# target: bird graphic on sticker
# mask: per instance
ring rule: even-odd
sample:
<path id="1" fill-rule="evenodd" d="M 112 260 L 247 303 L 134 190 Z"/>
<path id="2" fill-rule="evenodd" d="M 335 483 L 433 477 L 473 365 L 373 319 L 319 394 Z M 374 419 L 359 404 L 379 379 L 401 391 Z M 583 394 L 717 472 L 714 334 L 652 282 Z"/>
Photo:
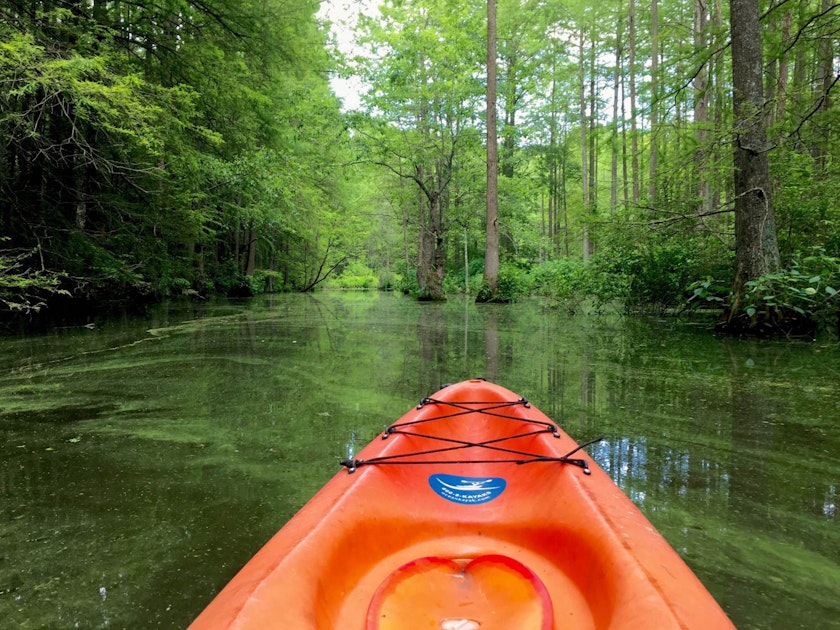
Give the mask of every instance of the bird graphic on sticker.
<path id="1" fill-rule="evenodd" d="M 455 475 L 437 473 L 431 475 L 428 479 L 429 484 L 436 494 L 449 501 L 461 504 L 481 504 L 494 500 L 505 490 L 507 483 L 505 479 L 500 477 L 467 477 Z"/>

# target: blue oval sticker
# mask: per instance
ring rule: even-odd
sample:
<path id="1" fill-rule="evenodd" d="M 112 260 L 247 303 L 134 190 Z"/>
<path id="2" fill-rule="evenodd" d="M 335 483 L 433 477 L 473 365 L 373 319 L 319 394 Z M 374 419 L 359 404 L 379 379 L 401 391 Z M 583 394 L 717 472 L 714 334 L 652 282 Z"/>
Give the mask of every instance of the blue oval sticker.
<path id="1" fill-rule="evenodd" d="M 462 504 L 479 504 L 491 501 L 498 497 L 506 488 L 506 480 L 498 477 L 467 477 L 458 475 L 440 474 L 432 474 L 428 480 L 431 487 L 438 495 L 451 502 Z"/>

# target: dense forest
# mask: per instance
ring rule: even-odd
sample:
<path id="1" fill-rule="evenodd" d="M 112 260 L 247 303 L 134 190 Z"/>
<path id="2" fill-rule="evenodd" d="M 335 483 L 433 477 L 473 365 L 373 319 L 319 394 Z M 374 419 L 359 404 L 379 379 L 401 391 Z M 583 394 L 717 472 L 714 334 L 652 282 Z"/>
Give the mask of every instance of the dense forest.
<path id="1" fill-rule="evenodd" d="M 0 7 L 0 201 L 0 301 L 6 314 L 40 314 L 58 305 L 159 299 L 166 296 L 251 295 L 266 291 L 305 291 L 324 286 L 398 289 L 432 301 L 460 291 L 506 302 L 531 293 L 570 311 L 612 308 L 645 313 L 716 308 L 731 331 L 802 332 L 838 328 L 840 272 L 840 109 L 838 105 L 840 6 L 828 0 L 672 0 L 585 2 L 578 0 L 390 0 L 353 20 L 355 44 L 351 52 L 336 45 L 330 11 L 315 0 L 27 0 L 6 0 Z M 343 107 L 330 79 L 357 76 L 362 87 L 359 108 Z"/>

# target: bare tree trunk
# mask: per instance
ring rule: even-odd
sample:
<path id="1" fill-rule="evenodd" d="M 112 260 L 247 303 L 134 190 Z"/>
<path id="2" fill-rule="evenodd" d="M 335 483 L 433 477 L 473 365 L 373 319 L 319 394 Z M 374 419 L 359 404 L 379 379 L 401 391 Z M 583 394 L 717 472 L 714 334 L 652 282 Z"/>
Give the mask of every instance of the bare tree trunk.
<path id="1" fill-rule="evenodd" d="M 75 174 L 75 222 L 76 226 L 80 231 L 84 231 L 87 220 L 87 203 L 86 199 L 87 191 L 86 187 L 87 185 L 85 174 L 85 168 L 84 164 L 76 164 L 74 168 Z"/>
<path id="2" fill-rule="evenodd" d="M 635 0 L 629 0 L 628 15 L 628 64 L 630 89 L 631 145 L 632 202 L 636 205 L 639 201 L 640 191 L 640 173 L 638 139 L 638 119 L 635 58 L 635 35 L 636 31 Z"/>
<path id="3" fill-rule="evenodd" d="M 588 190 L 589 194 L 586 209 L 586 221 L 584 225 L 584 231 L 583 256 L 587 260 L 594 252 L 594 244 L 588 220 L 596 211 L 597 207 L 598 149 L 597 142 L 598 138 L 596 126 L 597 120 L 596 85 L 596 52 L 594 39 L 590 49 L 589 103 L 589 112 L 588 116 L 589 130 L 588 140 L 589 144 L 589 166 L 588 173 L 589 181 Z"/>
<path id="4" fill-rule="evenodd" d="M 430 267 L 429 257 L 427 253 L 430 248 L 428 241 L 428 222 L 426 216 L 426 198 L 421 188 L 417 190 L 418 234 L 418 244 L 416 270 L 418 285 L 421 292 L 428 283 L 428 278 Z M 424 181 L 424 170 L 422 165 L 417 165 L 415 169 L 417 181 Z"/>
<path id="5" fill-rule="evenodd" d="M 487 127 L 486 150 L 486 237 L 484 279 L 485 290 L 479 294 L 484 301 L 498 299 L 499 251 L 498 218 L 498 157 L 496 111 L 496 0 L 487 0 L 487 52 L 486 123 Z"/>
<path id="6" fill-rule="evenodd" d="M 245 271 L 245 276 L 253 276 L 256 265 L 256 252 L 258 240 L 258 234 L 257 229 L 253 226 L 251 226 L 248 231 L 247 256 L 247 261 Z"/>
<path id="7" fill-rule="evenodd" d="M 787 89 L 788 91 L 789 65 L 789 57 L 787 52 L 785 52 L 779 62 L 778 76 L 775 94 L 775 104 L 776 104 L 774 116 L 776 120 L 780 120 L 783 116 L 785 112 Z M 787 10 L 782 18 L 781 31 L 781 41 L 785 42 L 789 41 L 792 22 L 792 10 Z"/>
<path id="8" fill-rule="evenodd" d="M 557 85 L 555 73 L 556 65 L 552 69 L 552 75 L 550 125 L 548 166 L 548 222 L 547 235 L 549 240 L 550 256 L 555 253 L 557 210 L 558 203 L 557 192 L 558 185 L 557 148 Z"/>
<path id="9" fill-rule="evenodd" d="M 713 112 L 714 130 L 719 131 L 723 128 L 724 108 L 728 106 L 727 99 L 723 94 L 728 81 L 725 77 L 725 64 L 721 56 L 717 55 L 714 59 L 712 66 L 712 79 L 714 86 Z M 713 187 L 711 204 L 713 208 L 721 207 L 722 202 L 730 198 L 731 188 L 718 185 Z M 723 27 L 722 6 L 724 0 L 710 0 L 713 4 L 712 21 L 714 32 L 720 32 Z M 729 162 L 731 157 L 727 156 L 717 142 L 713 148 L 712 171 L 717 172 L 718 165 Z"/>
<path id="10" fill-rule="evenodd" d="M 623 203 L 625 208 L 629 206 L 630 182 L 628 171 L 627 138 L 626 111 L 626 85 L 624 75 L 622 73 L 621 84 L 621 97 L 620 101 L 621 121 L 621 155 L 622 177 Z"/>
<path id="11" fill-rule="evenodd" d="M 697 170 L 698 176 L 697 185 L 698 209 L 701 214 L 709 213 L 712 208 L 711 201 L 710 184 L 708 176 L 709 148 L 706 144 L 708 139 L 709 99 L 708 87 L 709 83 L 709 76 L 708 67 L 704 64 L 695 77 L 694 86 L 695 97 L 694 102 L 694 114 L 695 136 L 698 145 L 697 154 Z M 704 50 L 707 44 L 708 14 L 708 8 L 705 0 L 695 0 L 694 7 L 694 42 L 696 50 Z"/>
<path id="12" fill-rule="evenodd" d="M 587 119 L 587 106 L 585 72 L 586 58 L 585 60 L 584 31 L 582 27 L 579 32 L 579 64 L 578 68 L 579 112 L 581 135 L 581 161 L 582 199 L 584 210 L 584 215 L 587 215 L 590 201 L 590 192 L 589 188 L 590 182 L 589 172 L 588 143 L 589 127 Z M 589 238 L 587 220 L 584 218 L 582 250 L 583 259 L 587 260 L 589 253 Z"/>
<path id="13" fill-rule="evenodd" d="M 759 0 L 731 0 L 730 28 L 732 52 L 733 100 L 734 125 L 736 136 L 734 188 L 735 196 L 736 265 L 730 317 L 739 309 L 746 282 L 778 269 L 780 261 L 771 195 L 767 153 L 766 114 L 764 110 L 762 78 L 762 44 L 759 20 Z"/>
<path id="14" fill-rule="evenodd" d="M 611 165 L 610 206 L 610 214 L 616 214 L 618 202 L 618 173 L 619 151 L 619 119 L 618 115 L 619 101 L 621 97 L 619 88 L 622 69 L 623 44 L 622 37 L 622 23 L 621 12 L 619 7 L 619 16 L 617 21 L 616 32 L 615 65 L 613 79 L 612 127 L 611 140 Z"/>
<path id="15" fill-rule="evenodd" d="M 805 88 L 807 81 L 807 74 L 808 68 L 812 65 L 806 57 L 808 47 L 800 45 L 795 47 L 794 64 L 792 80 L 793 85 L 791 91 L 794 102 L 792 108 L 798 112 L 803 110 L 805 99 Z M 801 31 L 806 25 L 810 14 L 809 9 L 809 0 L 800 0 L 798 9 L 797 30 Z M 797 142 L 797 148 L 801 150 L 801 144 Z"/>
<path id="16" fill-rule="evenodd" d="M 818 46 L 816 75 L 814 83 L 815 100 L 820 103 L 816 109 L 817 112 L 828 112 L 831 107 L 831 91 L 834 81 L 834 40 L 825 33 L 820 39 Z M 819 169 L 824 171 L 828 161 L 827 157 L 831 148 L 833 138 L 828 128 L 825 133 L 816 142 L 813 152 Z M 822 14 L 828 14 L 831 10 L 831 0 L 822 0 L 821 7 Z"/>
<path id="17" fill-rule="evenodd" d="M 514 163 L 516 146 L 516 122 L 517 100 L 517 67 L 518 59 L 516 50 L 508 56 L 505 71 L 504 108 L 503 144 L 503 151 L 500 170 L 504 176 L 510 178 L 514 177 L 515 167 Z M 487 0 L 488 4 L 488 56 L 490 51 L 489 32 L 489 15 L 490 9 L 489 4 L 496 0 Z M 496 40 L 493 44 L 494 52 L 496 48 Z M 495 66 L 493 74 L 498 74 Z M 488 78 L 491 71 L 488 66 Z M 493 26 L 495 32 L 496 28 L 495 22 Z M 494 40 L 496 35 L 494 31 Z"/>
<path id="18" fill-rule="evenodd" d="M 657 140 L 659 120 L 659 104 L 658 83 L 659 65 L 658 0 L 651 0 L 651 77 L 650 86 L 651 92 L 650 105 L 651 109 L 650 120 L 649 178 L 648 185 L 648 203 L 652 205 L 656 198 L 656 193 L 658 162 L 658 151 Z"/>

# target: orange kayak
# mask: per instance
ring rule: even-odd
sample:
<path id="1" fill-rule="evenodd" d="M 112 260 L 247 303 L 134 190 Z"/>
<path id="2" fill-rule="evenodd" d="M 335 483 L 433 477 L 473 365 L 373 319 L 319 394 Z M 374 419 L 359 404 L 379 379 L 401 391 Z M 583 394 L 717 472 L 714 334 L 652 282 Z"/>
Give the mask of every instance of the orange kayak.
<path id="1" fill-rule="evenodd" d="M 345 466 L 251 559 L 190 626 L 193 630 L 229 628 L 305 630 L 516 630 L 690 628 L 709 630 L 735 627 L 695 575 L 628 498 L 581 448 L 546 416 L 512 391 L 478 379 L 446 386 L 400 418 Z"/>

